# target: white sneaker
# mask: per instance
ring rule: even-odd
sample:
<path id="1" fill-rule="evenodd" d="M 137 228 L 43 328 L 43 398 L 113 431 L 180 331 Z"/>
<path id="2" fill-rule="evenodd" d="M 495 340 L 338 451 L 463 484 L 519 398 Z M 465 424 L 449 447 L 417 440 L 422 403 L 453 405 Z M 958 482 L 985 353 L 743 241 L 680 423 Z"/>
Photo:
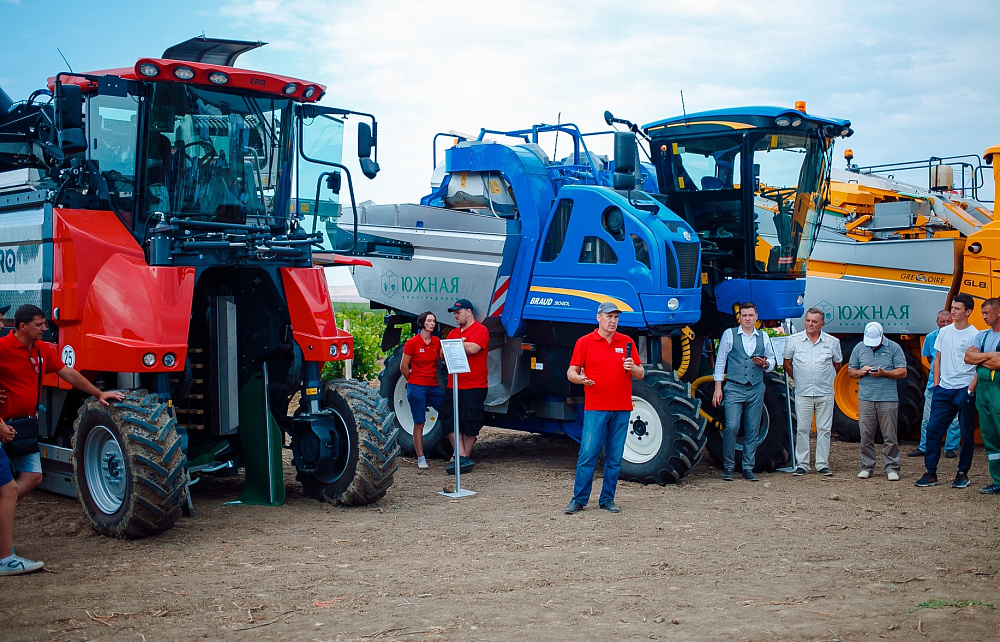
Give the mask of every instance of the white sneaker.
<path id="1" fill-rule="evenodd" d="M 417 465 L 418 469 L 429 469 L 429 466 L 424 457 L 420 457 L 422 458 L 418 458 Z"/>
<path id="2" fill-rule="evenodd" d="M 894 471 L 891 471 L 887 473 L 887 480 L 890 481 L 899 481 L 900 477 L 898 473 Z"/>
<path id="3" fill-rule="evenodd" d="M 34 572 L 43 568 L 44 563 L 40 561 L 32 561 L 14 554 L 9 561 L 0 565 L 0 576 L 13 575 L 17 575 Z"/>
<path id="4" fill-rule="evenodd" d="M 871 472 L 867 470 L 862 470 L 858 473 L 857 477 L 860 479 L 867 479 L 871 477 Z"/>

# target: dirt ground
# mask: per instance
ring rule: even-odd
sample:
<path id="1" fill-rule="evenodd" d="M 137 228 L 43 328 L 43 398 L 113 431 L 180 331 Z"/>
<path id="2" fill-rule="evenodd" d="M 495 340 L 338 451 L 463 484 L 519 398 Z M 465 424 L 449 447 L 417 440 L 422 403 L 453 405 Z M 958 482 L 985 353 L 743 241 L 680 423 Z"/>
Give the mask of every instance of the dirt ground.
<path id="1" fill-rule="evenodd" d="M 341 509 L 303 499 L 289 473 L 289 501 L 282 508 L 221 506 L 241 491 L 239 479 L 205 480 L 195 487 L 196 518 L 182 518 L 170 532 L 141 541 L 116 541 L 93 534 L 77 501 L 37 491 L 19 505 L 14 544 L 26 557 L 45 560 L 47 572 L 0 580 L 0 639 L 93 640 L 227 639 L 350 640 L 646 640 L 832 640 L 997 639 L 1000 600 L 998 498 L 977 493 L 988 481 L 983 450 L 977 449 L 970 489 L 914 488 L 923 460 L 903 458 L 903 481 L 856 480 L 858 445 L 835 442 L 830 460 L 836 476 L 764 474 L 761 483 L 721 482 L 718 469 L 703 462 L 681 485 L 664 487 L 620 484 L 617 500 L 623 511 L 616 516 L 591 506 L 573 517 L 561 512 L 571 493 L 577 447 L 566 440 L 488 429 L 474 456 L 479 466 L 462 480 L 477 496 L 454 501 L 437 494 L 448 481 L 440 461 L 418 473 L 413 460 L 401 459 L 396 481 L 386 498 L 373 507 Z M 941 478 L 950 481 L 956 459 L 942 459 Z"/>

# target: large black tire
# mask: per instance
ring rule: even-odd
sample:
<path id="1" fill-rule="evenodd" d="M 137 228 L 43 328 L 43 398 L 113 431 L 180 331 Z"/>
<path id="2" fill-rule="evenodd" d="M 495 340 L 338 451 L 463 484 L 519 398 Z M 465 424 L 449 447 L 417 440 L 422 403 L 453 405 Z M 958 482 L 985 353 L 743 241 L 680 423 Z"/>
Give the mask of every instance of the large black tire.
<path id="1" fill-rule="evenodd" d="M 919 439 L 920 431 L 923 415 L 924 395 L 926 379 L 921 368 L 919 359 L 906 351 L 907 376 L 897 382 L 897 389 L 899 400 L 899 404 L 897 416 L 897 436 L 898 440 L 907 439 Z"/>
<path id="2" fill-rule="evenodd" d="M 918 438 L 922 419 L 926 379 L 921 368 L 919 358 L 904 350 L 906 360 L 907 376 L 897 382 L 899 405 L 897 413 L 897 439 Z M 832 432 L 845 442 L 860 442 L 860 435 L 856 397 L 845 400 L 843 385 L 835 386 L 837 390 L 834 412 Z M 842 350 L 845 361 L 844 367 L 838 374 L 838 384 L 842 384 L 846 373 L 846 362 L 854 348 L 861 341 L 858 335 L 841 338 Z M 883 443 L 883 437 L 879 428 L 875 436 L 876 443 Z"/>
<path id="3" fill-rule="evenodd" d="M 332 483 L 324 483 L 311 474 L 298 471 L 297 478 L 302 484 L 303 492 L 306 496 L 337 505 L 350 506 L 367 505 L 381 499 L 392 484 L 399 452 L 397 441 L 398 429 L 384 399 L 380 399 L 374 390 L 365 383 L 352 380 L 337 380 L 328 383 L 324 395 L 325 405 L 336 413 L 345 426 L 350 445 L 345 474 Z"/>
<path id="4" fill-rule="evenodd" d="M 705 419 L 699 415 L 700 402 L 691 395 L 690 385 L 679 381 L 675 373 L 654 370 L 647 372 L 643 380 L 633 382 L 633 410 L 630 417 L 620 476 L 625 480 L 646 484 L 655 483 L 661 485 L 678 482 L 699 463 L 705 444 Z"/>
<path id="5" fill-rule="evenodd" d="M 107 407 L 91 396 L 81 407 L 75 422 L 72 441 L 74 480 L 78 496 L 96 531 L 104 535 L 120 538 L 137 538 L 156 534 L 171 528 L 180 515 L 186 492 L 186 459 L 176 427 L 176 422 L 167 405 L 145 390 L 135 390 L 127 393 L 123 401 Z"/>
<path id="6" fill-rule="evenodd" d="M 788 466 L 791 461 L 791 439 L 788 427 L 788 413 L 790 397 L 786 390 L 783 377 L 774 373 L 766 373 L 764 377 L 765 385 L 764 402 L 760 427 L 760 439 L 756 450 L 754 472 L 773 472 L 778 468 Z M 711 458 L 721 466 L 723 458 L 722 428 L 725 422 L 723 406 L 712 407 L 710 401 L 706 406 L 706 410 L 713 418 L 712 426 L 707 431 L 707 447 Z M 736 437 L 735 470 L 742 470 L 743 438 L 742 426 Z M 699 397 L 710 400 L 714 387 L 710 385 L 704 385 L 699 388 Z M 792 428 L 794 432 L 796 423 L 794 404 L 791 408 Z"/>
<path id="7" fill-rule="evenodd" d="M 406 382 L 401 373 L 400 366 L 403 353 L 402 346 L 398 346 L 386 359 L 383 370 L 379 375 L 379 395 L 388 402 L 388 408 L 393 414 L 394 427 L 398 432 L 397 442 L 404 455 L 411 457 L 415 456 L 413 441 L 413 423 L 412 415 L 406 395 Z M 431 457 L 446 457 L 451 455 L 451 448 L 447 439 L 437 410 L 427 407 L 426 412 L 426 422 L 423 429 L 423 437 L 424 455 Z"/>

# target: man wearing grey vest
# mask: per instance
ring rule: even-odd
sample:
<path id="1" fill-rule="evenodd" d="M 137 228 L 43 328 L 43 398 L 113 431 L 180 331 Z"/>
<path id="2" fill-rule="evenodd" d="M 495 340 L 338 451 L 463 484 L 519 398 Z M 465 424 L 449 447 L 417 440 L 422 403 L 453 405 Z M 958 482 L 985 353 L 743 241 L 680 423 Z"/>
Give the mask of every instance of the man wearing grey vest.
<path id="1" fill-rule="evenodd" d="M 715 386 L 713 405 L 717 407 L 723 402 L 725 413 L 725 427 L 723 433 L 723 481 L 732 481 L 734 476 L 736 435 L 742 420 L 744 430 L 742 469 L 743 477 L 749 481 L 759 481 L 753 471 L 765 390 L 764 372 L 772 372 L 777 364 L 770 338 L 767 334 L 755 328 L 758 316 L 755 304 L 747 302 L 739 305 L 739 326 L 726 330 L 720 339 L 714 374 Z"/>

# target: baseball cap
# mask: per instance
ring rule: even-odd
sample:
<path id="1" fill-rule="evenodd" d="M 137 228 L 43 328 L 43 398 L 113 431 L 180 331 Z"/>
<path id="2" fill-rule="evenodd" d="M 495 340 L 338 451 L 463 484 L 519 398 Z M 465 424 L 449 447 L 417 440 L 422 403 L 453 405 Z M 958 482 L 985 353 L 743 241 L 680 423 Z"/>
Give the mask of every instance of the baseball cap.
<path id="1" fill-rule="evenodd" d="M 882 343 L 883 335 L 883 328 L 879 322 L 869 322 L 866 326 L 864 332 L 864 344 L 869 347 L 874 347 L 878 346 Z"/>
<path id="2" fill-rule="evenodd" d="M 612 302 L 602 302 L 599 306 L 597 312 L 599 314 L 605 313 L 604 314 L 616 312 L 620 312 L 620 311 L 616 304 Z"/>
<path id="3" fill-rule="evenodd" d="M 448 308 L 448 312 L 455 312 L 462 309 L 467 309 L 474 312 L 474 307 L 472 303 L 467 299 L 459 299 L 452 307 Z"/>

